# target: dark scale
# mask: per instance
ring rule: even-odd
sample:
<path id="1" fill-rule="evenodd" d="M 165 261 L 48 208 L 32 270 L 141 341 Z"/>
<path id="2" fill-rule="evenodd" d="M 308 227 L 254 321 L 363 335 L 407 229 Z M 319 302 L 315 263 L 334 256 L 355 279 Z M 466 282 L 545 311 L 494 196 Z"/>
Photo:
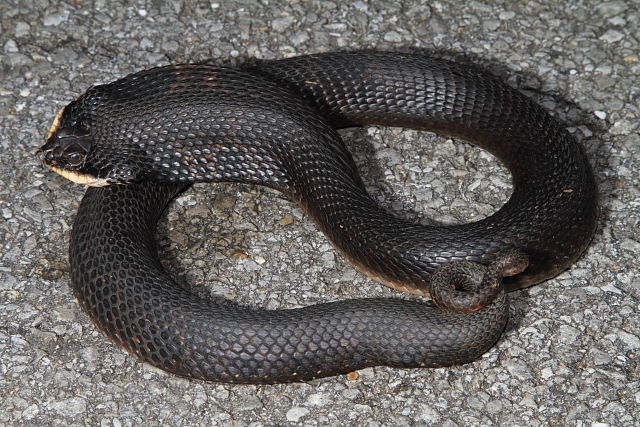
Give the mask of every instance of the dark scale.
<path id="1" fill-rule="evenodd" d="M 92 184 L 123 183 L 86 192 L 73 228 L 70 257 L 74 292 L 86 312 L 108 336 L 144 360 L 175 374 L 217 381 L 260 383 L 298 381 L 348 372 L 368 366 L 423 367 L 448 366 L 472 361 L 493 345 L 501 334 L 509 313 L 501 278 L 509 290 L 537 283 L 564 271 L 584 251 L 594 232 L 597 213 L 597 193 L 592 171 L 582 149 L 571 136 L 539 106 L 494 78 L 472 68 L 429 57 L 393 53 L 357 52 L 314 55 L 258 63 L 238 70 L 201 65 L 179 65 L 150 69 L 92 89 L 67 107 L 40 154 L 45 164 L 74 181 Z M 155 251 L 154 230 L 159 215 L 185 182 L 234 181 L 261 184 L 280 190 L 296 201 L 349 261 L 370 276 L 396 288 L 432 296 L 437 306 L 393 299 L 352 300 L 282 311 L 261 311 L 203 301 L 175 284 L 162 268 Z M 411 127 L 462 138 L 493 152 L 512 172 L 514 189 L 510 199 L 496 214 L 475 223 L 442 227 L 415 225 L 386 212 L 367 194 L 352 159 L 335 129 L 369 124 Z"/>

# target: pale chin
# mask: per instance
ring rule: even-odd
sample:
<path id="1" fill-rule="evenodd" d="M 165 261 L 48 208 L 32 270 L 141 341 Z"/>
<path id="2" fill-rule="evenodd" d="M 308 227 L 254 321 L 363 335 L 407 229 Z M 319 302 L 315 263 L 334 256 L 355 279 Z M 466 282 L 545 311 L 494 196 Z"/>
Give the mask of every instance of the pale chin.
<path id="1" fill-rule="evenodd" d="M 97 178 L 93 175 L 81 173 L 76 171 L 68 170 L 46 165 L 50 169 L 67 179 L 75 183 L 92 187 L 101 187 L 111 185 L 107 178 Z"/>
<path id="2" fill-rule="evenodd" d="M 59 110 L 54 119 L 46 139 L 48 141 L 57 130 L 60 124 L 61 119 L 65 109 L 64 107 Z"/>

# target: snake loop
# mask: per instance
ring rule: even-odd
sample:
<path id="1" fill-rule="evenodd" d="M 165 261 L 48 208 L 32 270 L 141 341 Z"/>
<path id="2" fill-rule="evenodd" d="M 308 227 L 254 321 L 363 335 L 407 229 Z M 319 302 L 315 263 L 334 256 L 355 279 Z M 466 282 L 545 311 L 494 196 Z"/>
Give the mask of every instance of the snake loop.
<path id="1" fill-rule="evenodd" d="M 262 62 L 237 69 L 200 65 L 173 65 L 139 72 L 107 85 L 95 86 L 62 110 L 39 154 L 45 165 L 73 181 L 103 188 L 88 189 L 73 226 L 70 254 L 73 291 L 84 310 L 110 338 L 145 361 L 175 374 L 214 381 L 259 383 L 299 381 L 342 373 L 369 366 L 420 367 L 448 366 L 472 361 L 493 345 L 500 336 L 509 315 L 504 288 L 512 290 L 551 278 L 570 266 L 586 248 L 594 232 L 597 215 L 597 192 L 593 173 L 582 148 L 560 124 L 535 103 L 497 79 L 469 67 L 426 56 L 376 52 L 355 52 L 312 55 Z M 391 287 L 434 297 L 446 310 L 422 303 L 392 299 L 363 299 L 335 302 L 291 310 L 270 311 L 205 302 L 175 284 L 162 267 L 155 249 L 154 226 L 168 202 L 189 182 L 231 181 L 261 184 L 282 191 L 299 205 L 355 267 Z M 514 189 L 510 200 L 494 215 L 473 223 L 448 226 L 423 226 L 395 217 L 383 209 L 366 192 L 352 158 L 334 129 L 372 124 L 409 127 L 463 138 L 493 153 L 511 170 Z"/>

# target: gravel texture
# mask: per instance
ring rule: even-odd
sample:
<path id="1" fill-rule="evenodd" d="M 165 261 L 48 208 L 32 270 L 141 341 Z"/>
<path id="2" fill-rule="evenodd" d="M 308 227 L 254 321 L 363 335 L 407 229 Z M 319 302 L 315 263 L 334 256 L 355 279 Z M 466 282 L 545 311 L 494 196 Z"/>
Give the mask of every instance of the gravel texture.
<path id="1" fill-rule="evenodd" d="M 638 315 L 640 231 L 639 38 L 638 1 L 513 2 L 447 1 L 283 1 L 93 1 L 5 0 L 0 3 L 0 118 L 2 183 L 0 197 L 0 425 L 213 425 L 246 426 L 301 424 L 310 425 L 391 425 L 628 426 L 640 424 L 640 319 Z M 238 62 L 248 57 L 279 58 L 296 54 L 361 48 L 442 50 L 490 70 L 533 97 L 564 122 L 588 150 L 599 179 L 602 211 L 599 229 L 589 250 L 569 271 L 536 287 L 513 293 L 511 323 L 498 345 L 477 361 L 466 366 L 434 370 L 366 369 L 355 374 L 299 384 L 268 386 L 233 386 L 180 379 L 143 364 L 111 343 L 89 323 L 70 293 L 67 255 L 70 226 L 84 190 L 41 167 L 34 158 L 58 109 L 94 84 L 111 81 L 127 73 L 162 64 L 191 61 Z M 260 187 L 218 184 L 197 186 L 178 199 L 159 228 L 164 260 L 181 282 L 207 286 L 206 292 L 269 308 L 293 307 L 349 297 L 396 294 L 359 274 L 342 259 L 301 212 L 280 194 Z M 510 176 L 490 155 L 462 142 L 404 129 L 370 128 L 342 131 L 371 189 L 383 206 L 419 221 L 463 222 L 491 214 L 509 197 Z"/>

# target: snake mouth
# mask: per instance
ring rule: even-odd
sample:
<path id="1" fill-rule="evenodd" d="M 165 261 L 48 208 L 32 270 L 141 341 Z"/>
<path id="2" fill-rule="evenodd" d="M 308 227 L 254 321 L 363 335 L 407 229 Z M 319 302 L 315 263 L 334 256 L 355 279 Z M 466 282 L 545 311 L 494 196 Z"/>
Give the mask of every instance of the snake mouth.
<path id="1" fill-rule="evenodd" d="M 107 178 L 98 178 L 97 174 L 92 173 L 92 169 L 86 167 L 85 161 L 91 151 L 92 139 L 90 131 L 79 122 L 74 120 L 68 123 L 62 124 L 67 107 L 63 107 L 57 113 L 49 130 L 45 144 L 36 152 L 36 156 L 43 165 L 69 180 L 75 183 L 96 187 L 108 185 L 112 182 Z"/>
<path id="2" fill-rule="evenodd" d="M 99 178 L 93 175 L 72 170 L 60 168 L 55 166 L 45 164 L 46 167 L 52 170 L 67 179 L 75 183 L 85 185 L 92 187 L 101 187 L 106 186 L 110 184 L 109 178 Z"/>

